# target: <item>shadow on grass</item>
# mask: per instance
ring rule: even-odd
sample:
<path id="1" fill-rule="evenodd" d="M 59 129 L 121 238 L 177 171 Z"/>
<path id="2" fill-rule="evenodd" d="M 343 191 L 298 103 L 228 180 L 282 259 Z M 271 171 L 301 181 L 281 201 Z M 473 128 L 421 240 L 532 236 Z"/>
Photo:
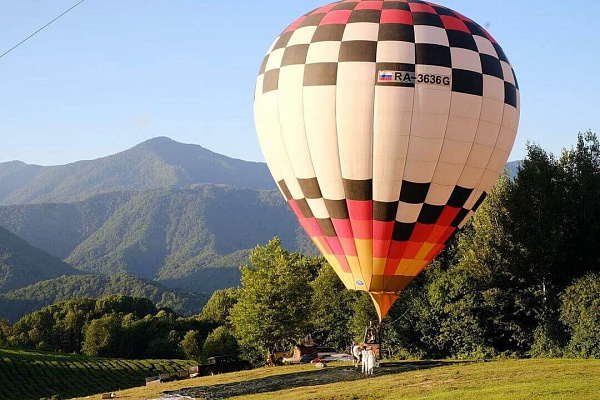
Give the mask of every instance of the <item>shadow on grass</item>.
<path id="1" fill-rule="evenodd" d="M 333 367 L 320 370 L 308 371 L 279 375 L 239 382 L 182 389 L 175 391 L 168 391 L 164 394 L 187 396 L 199 399 L 210 400 L 226 399 L 230 397 L 271 392 L 302 387 L 325 385 L 333 383 L 366 379 L 359 369 L 348 366 Z M 380 367 L 375 369 L 374 373 L 375 377 L 411 371 L 429 369 L 444 366 L 450 363 L 439 361 L 420 361 L 416 362 L 404 362 L 382 363 Z"/>

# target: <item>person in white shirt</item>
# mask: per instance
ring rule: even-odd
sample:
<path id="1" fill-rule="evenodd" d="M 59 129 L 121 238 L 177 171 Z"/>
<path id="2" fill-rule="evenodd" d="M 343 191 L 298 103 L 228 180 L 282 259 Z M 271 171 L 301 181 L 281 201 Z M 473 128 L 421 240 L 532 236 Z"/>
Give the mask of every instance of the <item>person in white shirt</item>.
<path id="1" fill-rule="evenodd" d="M 352 343 L 351 352 L 353 357 L 354 367 L 356 367 L 357 368 L 359 366 L 361 353 L 360 348 L 357 343 L 353 341 Z"/>
<path id="2" fill-rule="evenodd" d="M 365 375 L 367 374 L 368 364 L 368 353 L 367 348 L 366 346 L 362 346 L 361 356 L 362 362 L 362 371 Z"/>
<path id="3" fill-rule="evenodd" d="M 373 371 L 377 361 L 376 362 L 376 358 L 375 351 L 370 347 L 367 349 L 366 360 L 362 361 L 366 364 L 366 375 L 373 375 Z"/>

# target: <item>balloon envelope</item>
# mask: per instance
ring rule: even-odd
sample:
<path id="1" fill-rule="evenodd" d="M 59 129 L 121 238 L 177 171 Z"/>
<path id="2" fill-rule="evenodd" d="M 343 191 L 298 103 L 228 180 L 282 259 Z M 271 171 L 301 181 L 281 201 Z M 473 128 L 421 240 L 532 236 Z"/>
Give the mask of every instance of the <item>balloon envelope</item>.
<path id="1" fill-rule="evenodd" d="M 321 7 L 297 19 L 273 42 L 261 67 L 255 94 L 255 119 L 261 148 L 276 182 L 304 229 L 349 289 L 368 291 L 382 320 L 402 290 L 429 264 L 478 208 L 504 169 L 516 136 L 520 105 L 518 84 L 513 70 L 502 48 L 486 30 L 468 18 L 445 7 L 421 1 L 350 1 L 346 0 Z"/>

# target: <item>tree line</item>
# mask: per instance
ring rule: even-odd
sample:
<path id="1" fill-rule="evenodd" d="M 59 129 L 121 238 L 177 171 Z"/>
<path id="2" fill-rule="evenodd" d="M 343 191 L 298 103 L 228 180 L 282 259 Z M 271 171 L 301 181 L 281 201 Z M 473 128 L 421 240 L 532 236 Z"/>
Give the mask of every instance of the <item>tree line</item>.
<path id="1" fill-rule="evenodd" d="M 440 255 L 401 295 L 380 328 L 383 349 L 390 358 L 470 358 L 547 356 L 600 357 L 600 247 L 596 243 L 600 235 L 600 144 L 595 133 L 580 134 L 574 147 L 557 157 L 536 145 L 528 145 L 527 156 L 514 178 L 503 176 L 473 218 Z M 323 257 L 311 257 L 285 250 L 277 238 L 251 252 L 248 264 L 241 267 L 241 286 L 214 292 L 200 315 L 184 318 L 168 309 L 157 309 L 150 301 L 119 296 L 99 300 L 77 299 L 50 306 L 26 316 L 12 326 L 0 323 L 0 345 L 81 353 L 93 356 L 141 358 L 169 358 L 184 357 L 201 360 L 214 355 L 237 354 L 257 364 L 263 364 L 269 352 L 289 349 L 309 332 L 320 345 L 346 349 L 353 338 L 360 340 L 369 321 L 377 318 L 367 293 L 347 291 Z"/>
<path id="2" fill-rule="evenodd" d="M 595 134 L 588 132 L 579 135 L 575 145 L 557 157 L 535 144 L 528 144 L 527 155 L 514 178 L 504 175 L 471 221 L 435 261 L 403 293 L 383 323 L 381 332 L 384 349 L 390 357 L 417 358 L 468 358 L 546 356 L 600 357 L 600 247 L 596 244 L 600 236 L 600 144 Z M 242 287 L 227 295 L 217 292 L 213 297 L 232 297 L 230 301 L 209 301 L 207 307 L 213 307 L 214 302 L 221 304 L 221 315 L 215 321 L 230 326 L 246 356 L 259 361 L 266 351 L 289 348 L 301 335 L 310 332 L 319 344 L 346 348 L 352 339 L 360 339 L 369 320 L 377 319 L 367 294 L 347 291 L 328 265 L 321 259 L 286 252 L 276 240 L 251 252 L 250 265 L 242 267 Z"/>

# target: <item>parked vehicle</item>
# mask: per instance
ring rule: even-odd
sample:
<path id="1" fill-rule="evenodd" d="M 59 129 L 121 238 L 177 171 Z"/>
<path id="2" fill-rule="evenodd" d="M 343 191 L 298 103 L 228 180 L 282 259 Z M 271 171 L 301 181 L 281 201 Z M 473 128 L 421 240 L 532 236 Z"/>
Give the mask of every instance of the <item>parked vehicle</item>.
<path id="1" fill-rule="evenodd" d="M 352 356 L 348 354 L 344 353 L 340 353 L 337 349 L 330 347 L 320 347 L 318 350 L 318 358 L 328 362 L 341 361 L 352 361 Z"/>
<path id="2" fill-rule="evenodd" d="M 332 347 L 319 347 L 318 350 L 318 357 L 320 358 L 334 355 L 339 353 L 337 349 Z"/>
<path id="3" fill-rule="evenodd" d="M 342 362 L 352 362 L 353 358 L 351 355 L 343 353 L 335 353 L 337 354 L 332 354 L 320 357 L 323 360 L 329 362 L 341 361 Z"/>
<path id="4" fill-rule="evenodd" d="M 316 358 L 310 354 L 305 354 L 300 358 L 299 362 L 303 364 L 308 363 L 309 363 Z"/>
<path id="5" fill-rule="evenodd" d="M 207 359 L 207 364 L 191 367 L 189 371 L 190 377 L 205 376 L 250 369 L 251 367 L 250 363 L 244 360 L 240 360 L 233 356 L 220 356 L 216 357 L 212 357 Z"/>

